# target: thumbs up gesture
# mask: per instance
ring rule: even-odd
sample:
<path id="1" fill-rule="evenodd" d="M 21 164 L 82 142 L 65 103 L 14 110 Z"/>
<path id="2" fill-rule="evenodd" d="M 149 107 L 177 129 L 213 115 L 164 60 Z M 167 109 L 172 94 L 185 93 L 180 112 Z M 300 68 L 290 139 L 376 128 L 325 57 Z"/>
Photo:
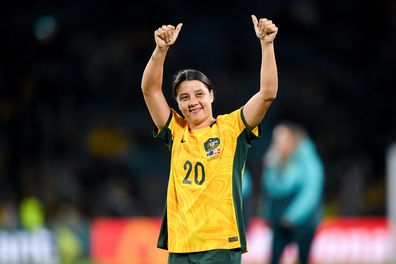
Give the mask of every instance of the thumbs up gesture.
<path id="1" fill-rule="evenodd" d="M 183 24 L 179 23 L 175 28 L 173 25 L 164 25 L 156 30 L 154 33 L 155 40 L 156 44 L 159 48 L 168 47 L 174 44 L 179 34 Z"/>
<path id="2" fill-rule="evenodd" d="M 256 16 L 252 14 L 252 20 L 256 34 L 256 35 L 260 40 L 265 42 L 266 43 L 272 43 L 274 40 L 278 31 L 278 29 L 276 26 L 272 21 L 265 18 L 262 18 L 258 20 Z"/>

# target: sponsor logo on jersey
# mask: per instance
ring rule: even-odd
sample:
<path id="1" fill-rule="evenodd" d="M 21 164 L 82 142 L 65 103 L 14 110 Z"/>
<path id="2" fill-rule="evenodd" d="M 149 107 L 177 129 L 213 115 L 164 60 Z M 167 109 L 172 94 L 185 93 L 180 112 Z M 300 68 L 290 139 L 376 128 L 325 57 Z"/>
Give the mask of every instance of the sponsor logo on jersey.
<path id="1" fill-rule="evenodd" d="M 238 237 L 236 236 L 234 237 L 230 237 L 228 238 L 228 242 L 237 242 L 238 241 Z"/>

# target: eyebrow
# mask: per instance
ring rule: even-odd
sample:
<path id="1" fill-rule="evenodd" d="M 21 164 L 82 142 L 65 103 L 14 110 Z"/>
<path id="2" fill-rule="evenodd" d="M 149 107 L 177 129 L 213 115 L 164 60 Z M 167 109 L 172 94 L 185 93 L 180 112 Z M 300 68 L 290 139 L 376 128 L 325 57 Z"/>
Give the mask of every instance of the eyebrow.
<path id="1" fill-rule="evenodd" d="M 196 90 L 195 89 L 194 93 L 204 91 L 202 88 L 200 88 Z"/>
<path id="2" fill-rule="evenodd" d="M 193 93 L 201 92 L 205 91 L 201 88 L 196 89 L 198 90 L 193 91 Z M 182 93 L 178 95 L 180 96 L 178 97 L 183 96 L 189 96 L 189 93 Z"/>

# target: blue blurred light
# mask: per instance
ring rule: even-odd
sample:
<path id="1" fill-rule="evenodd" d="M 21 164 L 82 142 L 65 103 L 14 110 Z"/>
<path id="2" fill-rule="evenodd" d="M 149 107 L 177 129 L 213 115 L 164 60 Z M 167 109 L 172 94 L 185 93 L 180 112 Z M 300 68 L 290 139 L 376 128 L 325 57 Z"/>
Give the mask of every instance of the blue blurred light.
<path id="1" fill-rule="evenodd" d="M 57 22 L 55 17 L 53 16 L 45 16 L 40 18 L 39 18 L 35 24 L 34 30 L 35 32 L 35 36 L 38 40 L 42 42 L 46 42 L 54 37 L 55 34 L 57 29 Z"/>

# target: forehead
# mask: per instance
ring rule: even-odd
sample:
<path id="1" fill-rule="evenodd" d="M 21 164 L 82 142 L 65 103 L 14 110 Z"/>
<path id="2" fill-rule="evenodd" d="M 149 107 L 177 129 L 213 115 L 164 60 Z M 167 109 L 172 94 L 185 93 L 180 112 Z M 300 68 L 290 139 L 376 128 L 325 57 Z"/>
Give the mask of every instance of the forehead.
<path id="1" fill-rule="evenodd" d="M 283 139 L 288 138 L 292 136 L 292 134 L 289 128 L 285 126 L 281 125 L 280 125 L 276 127 L 273 132 L 273 135 L 275 139 Z"/>
<path id="2" fill-rule="evenodd" d="M 208 91 L 207 87 L 200 81 L 196 80 L 188 80 L 181 82 L 178 88 L 178 94 L 187 94 L 192 93 L 198 90 L 204 90 Z"/>

